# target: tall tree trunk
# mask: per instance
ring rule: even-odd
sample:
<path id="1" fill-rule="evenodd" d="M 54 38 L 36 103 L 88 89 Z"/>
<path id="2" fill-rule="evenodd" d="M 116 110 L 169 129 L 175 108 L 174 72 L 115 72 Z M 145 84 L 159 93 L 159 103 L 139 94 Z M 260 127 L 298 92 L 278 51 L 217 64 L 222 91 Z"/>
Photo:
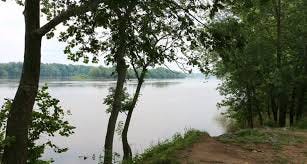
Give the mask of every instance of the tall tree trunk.
<path id="1" fill-rule="evenodd" d="M 113 101 L 111 114 L 108 123 L 107 131 L 105 140 L 104 151 L 104 164 L 112 164 L 113 154 L 113 142 L 116 125 L 118 116 L 122 108 L 121 100 L 122 100 L 124 84 L 126 79 L 127 71 L 127 66 L 125 61 L 126 41 L 126 35 L 125 31 L 126 23 L 123 17 L 121 17 L 121 12 L 117 10 L 120 21 L 117 28 L 119 32 L 118 34 L 119 40 L 118 44 L 121 46 L 117 48 L 115 55 L 116 67 L 117 74 L 118 74 L 116 87 L 114 96 Z"/>
<path id="2" fill-rule="evenodd" d="M 279 96 L 282 96 L 278 99 L 280 100 L 279 111 L 279 126 L 281 127 L 285 127 L 286 125 L 286 116 L 287 110 L 288 98 L 286 94 L 284 93 L 283 93 Z"/>
<path id="3" fill-rule="evenodd" d="M 252 101 L 253 99 L 252 103 L 252 107 L 253 105 L 257 111 L 258 117 L 259 122 L 260 126 L 263 126 L 263 120 L 262 113 L 259 106 L 260 104 L 257 98 L 256 91 L 254 86 L 251 87 L 252 91 Z"/>
<path id="4" fill-rule="evenodd" d="M 112 164 L 113 143 L 115 129 L 118 116 L 119 113 L 121 109 L 121 102 L 123 94 L 123 89 L 126 77 L 127 71 L 127 66 L 125 62 L 124 56 L 123 54 L 121 58 L 117 64 L 116 69 L 118 74 L 116 87 L 114 97 L 114 101 L 112 105 L 112 109 L 108 124 L 106 136 L 105 140 L 104 153 L 105 151 L 104 160 L 104 164 Z"/>
<path id="5" fill-rule="evenodd" d="M 282 28 L 281 24 L 282 18 L 282 4 L 281 0 L 273 0 L 273 2 L 275 10 L 276 28 L 277 37 L 276 40 L 276 52 L 277 66 L 277 70 L 278 70 L 280 74 L 282 70 L 281 64 L 282 66 Z M 285 91 L 281 91 L 281 93 L 278 93 L 277 99 L 279 111 L 279 126 L 283 127 L 284 126 L 285 126 L 286 113 L 287 109 L 285 106 L 286 105 L 284 101 L 287 97 L 286 93 Z M 280 90 L 285 89 L 281 86 L 277 86 Z"/>
<path id="6" fill-rule="evenodd" d="M 305 87 L 301 86 L 301 88 L 298 94 L 297 110 L 296 111 L 296 121 L 298 121 L 302 118 L 304 105 L 305 89 Z"/>
<path id="7" fill-rule="evenodd" d="M 250 90 L 249 86 L 247 86 L 247 102 L 248 118 L 248 127 L 250 128 L 254 128 L 253 119 L 253 114 L 252 105 L 252 101 L 251 88 Z"/>
<path id="8" fill-rule="evenodd" d="M 268 119 L 271 120 L 271 109 L 270 111 L 271 108 L 270 103 L 271 105 L 270 100 L 270 96 L 268 96 L 267 100 L 268 98 L 267 103 L 267 111 Z"/>
<path id="9" fill-rule="evenodd" d="M 138 77 L 138 82 L 136 90 L 130 107 L 129 108 L 128 114 L 126 118 L 124 128 L 122 132 L 122 138 L 123 150 L 124 154 L 123 159 L 127 161 L 131 161 L 132 159 L 132 153 L 130 145 L 129 145 L 127 137 L 130 123 L 133 112 L 134 109 L 138 100 L 140 93 L 141 88 L 144 81 L 144 80 L 147 70 L 146 68 L 143 68 L 142 72 L 139 78 Z"/>
<path id="10" fill-rule="evenodd" d="M 293 126 L 294 122 L 294 118 L 295 112 L 294 107 L 295 109 L 295 98 L 296 92 L 296 88 L 295 85 L 292 91 L 291 102 L 289 109 L 289 118 L 290 126 Z"/>
<path id="11" fill-rule="evenodd" d="M 281 23 L 281 0 L 277 0 L 277 3 L 276 0 L 274 0 L 275 2 L 276 22 L 277 38 L 276 43 L 276 47 L 277 63 L 277 68 L 280 69 L 281 67 L 282 60 L 281 57 L 282 59 L 282 55 L 281 38 L 281 34 L 282 30 Z"/>
<path id="12" fill-rule="evenodd" d="M 270 100 L 272 112 L 275 125 L 276 123 L 277 125 L 278 117 L 278 108 L 276 102 L 275 97 L 273 93 L 273 87 L 271 87 L 270 92 Z"/>
<path id="13" fill-rule="evenodd" d="M 36 35 L 34 31 L 40 27 L 40 0 L 25 0 L 25 9 L 24 13 L 25 21 L 25 48 L 23 68 L 19 86 L 13 102 L 12 107 L 10 111 L 7 123 L 6 138 L 14 138 L 14 141 L 10 145 L 5 147 L 2 162 L 4 164 L 25 164 L 27 160 L 27 150 L 28 130 L 31 122 L 32 116 L 32 112 L 34 103 L 38 88 L 40 70 L 41 50 L 41 36 Z"/>
<path id="14" fill-rule="evenodd" d="M 296 116 L 296 121 L 300 121 L 298 120 L 302 119 L 303 115 L 304 104 L 306 103 L 304 103 L 306 88 L 306 81 L 305 79 L 304 81 L 300 83 L 300 89 L 298 95 L 298 99 L 296 113 L 297 111 Z M 305 62 L 304 67 L 304 74 L 306 80 L 307 73 L 307 43 L 304 47 L 304 58 Z"/>
<path id="15" fill-rule="evenodd" d="M 260 110 L 259 105 L 257 100 L 255 98 L 255 106 L 257 110 L 259 122 L 260 126 L 263 126 L 263 119 L 262 112 Z"/>
<path id="16" fill-rule="evenodd" d="M 127 52 L 127 38 L 128 40 L 127 28 L 126 28 L 129 24 L 129 19 L 130 13 L 132 8 L 129 7 L 124 15 L 122 15 L 122 12 L 119 8 L 115 11 L 118 17 L 119 21 L 115 30 L 116 32 L 118 29 L 118 34 L 116 34 L 112 37 L 118 37 L 118 43 L 114 43 L 119 45 L 115 51 L 116 70 L 118 75 L 117 80 L 117 82 L 115 92 L 113 100 L 112 109 L 108 124 L 104 148 L 104 164 L 112 164 L 113 154 L 113 144 L 114 134 L 116 126 L 118 115 L 122 108 L 121 100 L 122 100 L 124 84 L 126 79 L 128 65 L 127 67 L 125 59 Z"/>

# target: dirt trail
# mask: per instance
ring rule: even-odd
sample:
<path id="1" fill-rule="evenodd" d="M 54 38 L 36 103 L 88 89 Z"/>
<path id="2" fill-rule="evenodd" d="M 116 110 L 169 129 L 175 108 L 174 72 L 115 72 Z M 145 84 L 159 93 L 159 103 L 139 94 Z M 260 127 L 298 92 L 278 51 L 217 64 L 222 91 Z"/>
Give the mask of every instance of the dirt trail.
<path id="1" fill-rule="evenodd" d="M 182 164 L 199 164 L 208 163 L 212 164 L 216 163 L 239 164 L 243 164 L 282 163 L 295 163 L 300 164 L 307 163 L 307 142 L 299 144 L 293 145 L 286 145 L 279 148 L 274 147 L 270 144 L 242 144 L 224 143 L 215 138 L 208 136 L 203 136 L 200 140 L 189 148 L 182 151 L 178 154 L 178 158 L 179 158 Z M 307 132 L 294 132 L 295 135 L 307 138 Z"/>

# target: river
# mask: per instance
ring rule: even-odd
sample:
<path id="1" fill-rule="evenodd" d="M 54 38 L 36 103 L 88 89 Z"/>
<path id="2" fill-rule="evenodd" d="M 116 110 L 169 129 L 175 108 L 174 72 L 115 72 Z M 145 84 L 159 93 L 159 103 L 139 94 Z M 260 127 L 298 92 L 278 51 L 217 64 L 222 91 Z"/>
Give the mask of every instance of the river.
<path id="1" fill-rule="evenodd" d="M 177 132 L 182 133 L 188 129 L 193 128 L 208 132 L 211 136 L 216 136 L 224 133 L 224 128 L 217 120 L 220 113 L 215 104 L 222 99 L 216 90 L 219 81 L 215 79 L 203 80 L 205 79 L 182 79 L 180 80 L 147 80 L 141 92 L 141 96 L 134 113 L 129 132 L 128 138 L 134 153 L 142 153 L 144 149 L 161 141 L 169 138 Z M 66 152 L 59 155 L 47 150 L 42 158 L 47 159 L 53 158 L 56 164 L 98 164 L 98 156 L 102 153 L 107 124 L 109 115 L 105 111 L 107 107 L 103 104 L 103 100 L 108 94 L 108 88 L 115 85 L 115 81 L 42 81 L 48 84 L 51 95 L 61 101 L 61 106 L 73 114 L 67 117 L 71 124 L 76 127 L 74 134 L 68 138 L 62 137 L 56 137 L 52 140 L 60 146 L 65 146 L 70 149 Z M 15 80 L 0 80 L 0 104 L 3 104 L 3 98 L 13 98 L 18 84 Z M 120 136 L 116 135 L 114 139 L 114 152 L 122 153 Z M 127 82 L 127 89 L 131 94 L 136 86 L 136 82 L 132 80 Z M 118 120 L 123 120 L 126 114 L 121 114 Z M 82 157 L 84 156 L 90 157 L 85 160 Z M 95 154 L 95 160 L 91 157 Z"/>

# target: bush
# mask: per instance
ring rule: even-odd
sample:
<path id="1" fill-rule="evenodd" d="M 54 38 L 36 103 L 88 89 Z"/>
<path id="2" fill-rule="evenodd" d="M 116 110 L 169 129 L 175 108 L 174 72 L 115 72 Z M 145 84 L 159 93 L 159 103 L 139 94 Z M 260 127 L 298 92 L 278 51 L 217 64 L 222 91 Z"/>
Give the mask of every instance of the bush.
<path id="1" fill-rule="evenodd" d="M 50 161 L 43 161 L 38 159 L 42 156 L 46 147 L 52 148 L 56 153 L 60 153 L 64 152 L 68 150 L 68 148 L 63 148 L 59 147 L 52 142 L 49 137 L 44 143 L 38 144 L 37 142 L 43 134 L 53 138 L 57 134 L 61 136 L 67 137 L 73 134 L 74 127 L 70 125 L 68 121 L 65 120 L 65 116 L 70 113 L 68 112 L 66 113 L 63 108 L 59 105 L 59 101 L 51 96 L 48 91 L 48 87 L 45 85 L 39 90 L 35 100 L 36 104 L 36 108 L 32 111 L 32 120 L 31 125 L 28 132 L 28 146 L 27 144 L 28 152 L 28 163 L 35 164 L 47 164 L 52 162 Z M 14 138 L 5 138 L 6 124 L 9 113 L 13 100 L 9 100 L 7 99 L 0 111 L 0 152 L 3 152 L 3 148 L 10 145 L 14 140 Z"/>

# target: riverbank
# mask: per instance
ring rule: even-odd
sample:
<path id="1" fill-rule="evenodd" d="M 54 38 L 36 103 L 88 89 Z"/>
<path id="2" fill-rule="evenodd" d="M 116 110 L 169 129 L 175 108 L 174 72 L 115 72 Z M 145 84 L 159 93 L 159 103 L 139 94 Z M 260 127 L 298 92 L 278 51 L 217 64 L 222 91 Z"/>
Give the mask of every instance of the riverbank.
<path id="1" fill-rule="evenodd" d="M 188 132 L 179 139 L 173 138 L 173 140 L 158 145 L 150 149 L 137 159 L 139 159 L 138 163 L 167 163 L 171 164 L 179 163 L 188 164 L 211 163 L 303 163 L 307 162 L 307 130 L 289 129 L 275 129 L 267 128 L 267 129 L 241 130 L 233 133 L 229 133 L 216 137 L 211 137 L 205 133 L 197 131 Z"/>

